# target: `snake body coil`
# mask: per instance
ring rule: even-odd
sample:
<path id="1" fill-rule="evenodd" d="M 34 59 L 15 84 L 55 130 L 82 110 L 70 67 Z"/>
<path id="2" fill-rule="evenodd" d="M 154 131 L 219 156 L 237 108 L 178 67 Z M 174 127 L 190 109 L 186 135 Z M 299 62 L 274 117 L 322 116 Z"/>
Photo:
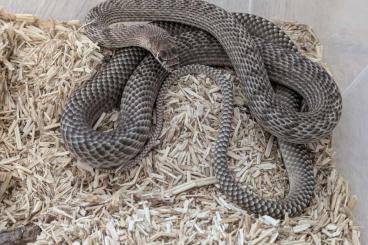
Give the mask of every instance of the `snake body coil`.
<path id="1" fill-rule="evenodd" d="M 121 166 L 130 167 L 129 163 L 144 147 L 150 136 L 153 107 L 162 83 L 169 74 L 164 68 L 171 68 L 178 58 L 181 66 L 196 64 L 216 66 L 232 66 L 241 82 L 243 92 L 248 100 L 248 105 L 253 115 L 264 128 L 277 137 L 284 163 L 288 172 L 290 189 L 286 198 L 278 200 L 267 200 L 246 189 L 242 189 L 229 172 L 226 155 L 230 134 L 230 126 L 232 115 L 232 94 L 231 81 L 225 79 L 222 73 L 206 66 L 195 65 L 183 67 L 169 76 L 168 82 L 176 75 L 188 72 L 198 73 L 202 71 L 218 82 L 224 95 L 224 105 L 218 137 L 214 150 L 214 169 L 222 191 L 242 207 L 255 213 L 281 217 L 287 213 L 291 216 L 299 214 L 307 207 L 313 194 L 314 182 L 312 162 L 310 154 L 303 144 L 315 141 L 329 134 L 338 122 L 341 114 L 341 97 L 335 82 L 324 69 L 301 55 L 286 34 L 268 20 L 252 15 L 227 12 L 211 4 L 198 0 L 110 0 L 99 5 L 92 9 L 87 18 L 86 34 L 92 39 L 108 47 L 119 47 L 119 41 L 129 37 L 129 31 L 123 29 L 113 30 L 108 25 L 121 21 L 155 21 L 149 25 L 155 25 L 160 34 L 150 33 L 149 38 L 157 46 L 145 44 L 153 56 L 140 48 L 126 47 L 119 50 L 102 71 L 77 92 L 66 105 L 62 121 L 62 129 L 64 140 L 71 151 L 94 167 L 107 169 Z M 120 105 L 121 111 L 118 129 L 108 132 L 99 132 L 92 129 L 93 123 L 103 111 L 110 110 Z M 168 41 L 161 47 L 155 38 L 163 38 Z M 172 44 L 171 36 L 175 38 L 176 46 Z M 306 109 L 301 111 L 302 102 Z"/>

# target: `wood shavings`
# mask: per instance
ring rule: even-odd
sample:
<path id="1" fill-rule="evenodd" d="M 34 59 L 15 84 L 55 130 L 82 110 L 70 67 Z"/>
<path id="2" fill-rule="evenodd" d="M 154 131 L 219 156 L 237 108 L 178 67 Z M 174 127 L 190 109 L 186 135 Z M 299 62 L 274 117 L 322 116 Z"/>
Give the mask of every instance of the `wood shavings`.
<path id="1" fill-rule="evenodd" d="M 315 156 L 316 191 L 310 207 L 299 217 L 277 220 L 267 216 L 257 218 L 236 206 L 217 189 L 213 173 L 211 149 L 216 139 L 222 105 L 222 96 L 216 83 L 200 75 L 195 77 L 188 75 L 170 88 L 165 109 L 165 122 L 160 145 L 144 159 L 143 164 L 120 175 L 103 173 L 85 166 L 74 158 L 63 145 L 59 131 L 60 119 L 64 104 L 74 91 L 96 72 L 107 53 L 102 53 L 100 49 L 80 32 L 79 21 L 60 22 L 54 21 L 42 21 L 31 15 L 16 15 L 0 10 L 0 97 L 2 101 L 0 117 L 0 197 L 2 204 L 0 211 L 0 230 L 9 229 L 19 226 L 26 222 L 35 222 L 43 229 L 36 244 L 235 244 L 359 244 L 360 231 L 351 214 L 358 198 L 351 194 L 346 181 L 336 172 L 330 138 L 309 145 Z M 237 82 L 234 86 L 236 109 L 232 127 L 234 131 L 228 154 L 230 167 L 241 184 L 268 198 L 280 198 L 288 192 L 286 171 L 283 167 L 275 138 L 264 132 L 249 113 Z M 318 62 L 322 62 L 321 49 L 318 39 L 308 26 L 293 23 L 277 22 L 298 44 L 305 55 Z M 117 112 L 101 115 L 96 127 L 112 128 L 117 118 Z"/>
<path id="2" fill-rule="evenodd" d="M 331 73 L 331 72 L 327 64 L 323 60 L 323 48 L 319 41 L 318 37 L 314 31 L 311 26 L 290 21 L 285 21 L 275 20 L 274 22 L 280 26 L 298 45 L 299 50 L 304 54 L 310 59 L 315 62 L 320 63 L 327 71 Z"/>

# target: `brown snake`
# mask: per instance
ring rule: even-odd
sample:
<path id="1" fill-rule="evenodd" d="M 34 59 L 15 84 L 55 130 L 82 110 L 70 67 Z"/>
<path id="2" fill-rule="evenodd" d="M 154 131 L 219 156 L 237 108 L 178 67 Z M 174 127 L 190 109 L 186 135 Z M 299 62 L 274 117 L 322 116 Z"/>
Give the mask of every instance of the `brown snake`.
<path id="1" fill-rule="evenodd" d="M 157 98 L 162 83 L 168 75 L 167 70 L 171 71 L 178 66 L 182 67 L 170 75 L 168 82 L 186 73 L 204 73 L 218 82 L 224 95 L 224 104 L 218 136 L 213 152 L 215 174 L 219 182 L 221 191 L 245 209 L 258 214 L 265 214 L 275 217 L 283 217 L 286 213 L 292 216 L 299 214 L 307 207 L 313 194 L 314 186 L 313 168 L 311 155 L 303 144 L 315 141 L 329 135 L 338 122 L 341 114 L 341 97 L 337 86 L 329 74 L 320 66 L 302 56 L 287 35 L 269 21 L 253 15 L 227 12 L 219 7 L 200 0 L 111 0 L 98 5 L 91 10 L 87 17 L 85 31 L 90 38 L 104 46 L 112 48 L 125 47 L 119 49 L 103 70 L 76 92 L 66 104 L 62 120 L 62 130 L 64 141 L 73 153 L 94 167 L 105 169 L 118 168 L 125 169 L 131 167 L 132 160 L 144 149 L 149 149 L 151 144 L 145 145 L 150 138 L 154 141 L 158 138 L 159 126 L 152 132 L 152 114 L 156 98 L 159 105 L 158 110 L 162 110 L 162 94 Z M 268 200 L 257 195 L 245 188 L 241 188 L 229 171 L 227 163 L 227 149 L 229 141 L 233 107 L 231 81 L 223 72 L 198 64 L 214 66 L 232 66 L 241 82 L 243 93 L 247 98 L 250 111 L 264 129 L 277 137 L 283 160 L 288 173 L 290 189 L 287 197 L 277 200 Z M 93 130 L 93 124 L 103 111 L 107 111 L 120 106 L 119 127 L 106 133 Z M 132 26 L 125 28 L 109 26 L 120 21 L 155 21 L 147 25 Z"/>

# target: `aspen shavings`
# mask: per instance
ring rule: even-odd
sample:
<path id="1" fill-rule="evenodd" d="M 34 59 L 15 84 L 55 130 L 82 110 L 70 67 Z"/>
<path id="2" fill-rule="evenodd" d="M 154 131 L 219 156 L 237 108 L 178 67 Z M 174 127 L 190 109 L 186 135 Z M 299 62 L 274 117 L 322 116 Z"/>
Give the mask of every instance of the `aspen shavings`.
<path id="1" fill-rule="evenodd" d="M 102 173 L 78 162 L 63 145 L 59 131 L 60 119 L 65 102 L 78 87 L 95 73 L 104 58 L 99 48 L 80 32 L 79 22 L 42 21 L 31 15 L 15 15 L 1 10 L 0 15 L 0 93 L 2 100 L 0 115 L 0 198 L 2 202 L 0 213 L 0 230 L 10 229 L 29 222 L 36 222 L 42 229 L 37 244 L 200 244 L 359 244 L 360 231 L 350 214 L 357 200 L 350 192 L 348 184 L 336 171 L 330 139 L 324 139 L 310 146 L 315 155 L 316 192 L 311 205 L 302 216 L 279 221 L 267 216 L 257 218 L 234 205 L 214 187 L 216 181 L 213 175 L 211 150 L 217 134 L 222 97 L 217 84 L 202 76 L 187 76 L 171 87 L 165 111 L 165 123 L 160 145 L 144 160 L 142 165 L 120 175 Z M 228 155 L 230 167 L 239 181 L 265 197 L 279 197 L 287 193 L 287 175 L 281 162 L 275 139 L 261 129 L 250 115 L 237 82 L 234 87 L 236 105 L 232 139 Z M 293 23 L 279 23 L 295 40 L 308 57 L 321 62 L 318 40 L 307 26 Z M 117 113 L 106 114 L 100 125 L 113 124 Z"/>

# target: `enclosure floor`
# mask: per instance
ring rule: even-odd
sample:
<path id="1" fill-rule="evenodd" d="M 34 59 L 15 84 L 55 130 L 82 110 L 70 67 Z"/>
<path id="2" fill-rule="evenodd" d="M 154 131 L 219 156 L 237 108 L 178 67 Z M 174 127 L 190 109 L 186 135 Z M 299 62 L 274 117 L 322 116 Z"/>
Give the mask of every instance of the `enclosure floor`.
<path id="1" fill-rule="evenodd" d="M 221 110 L 222 98 L 219 87 L 212 81 L 203 76 L 186 76 L 171 87 L 165 110 L 165 122 L 160 145 L 144 159 L 141 165 L 121 175 L 102 173 L 75 159 L 65 147 L 60 136 L 60 118 L 65 103 L 72 93 L 94 74 L 105 57 L 110 55 L 110 51 L 102 51 L 81 33 L 79 21 L 63 23 L 55 21 L 42 21 L 30 15 L 16 15 L 1 11 L 0 16 L 0 170 L 0 231 L 34 222 L 43 228 L 36 244 L 245 244 L 359 244 L 360 232 L 352 217 L 352 210 L 358 199 L 350 193 L 348 184 L 335 169 L 334 152 L 329 138 L 309 146 L 315 157 L 316 190 L 311 206 L 299 217 L 276 220 L 267 216 L 257 217 L 235 206 L 217 190 L 213 174 L 211 149 L 216 138 Z M 233 124 L 233 136 L 228 154 L 230 166 L 236 177 L 243 185 L 268 198 L 283 197 L 287 191 L 287 175 L 281 161 L 275 138 L 267 133 L 256 123 L 246 107 L 246 102 L 237 82 L 234 87 L 236 106 Z M 287 31 L 307 56 L 317 62 L 322 62 L 321 47 L 317 38 L 308 26 L 286 22 L 278 22 L 280 26 Z M 117 112 L 102 115 L 96 127 L 107 129 L 116 126 Z"/>

